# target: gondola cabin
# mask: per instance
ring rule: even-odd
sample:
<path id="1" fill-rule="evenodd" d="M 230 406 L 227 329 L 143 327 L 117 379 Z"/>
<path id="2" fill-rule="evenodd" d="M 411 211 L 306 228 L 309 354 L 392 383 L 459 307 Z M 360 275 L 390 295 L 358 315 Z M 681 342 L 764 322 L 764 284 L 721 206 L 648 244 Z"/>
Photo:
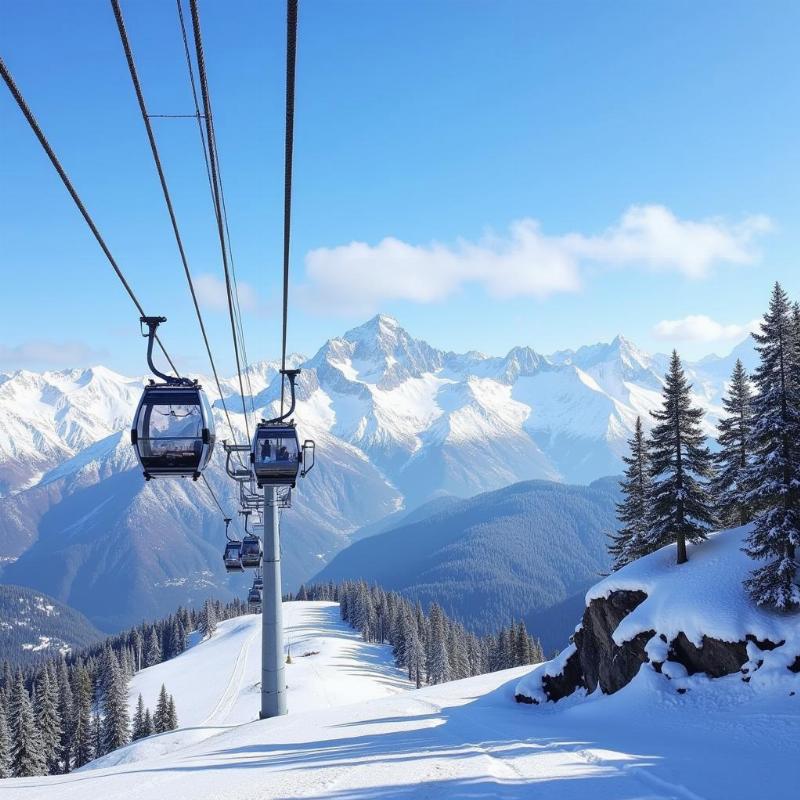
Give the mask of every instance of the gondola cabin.
<path id="1" fill-rule="evenodd" d="M 260 590 L 254 588 L 250 588 L 248 595 L 248 603 L 254 605 L 260 605 L 262 599 Z"/>
<path id="2" fill-rule="evenodd" d="M 257 426 L 251 454 L 253 469 L 258 487 L 295 487 L 298 475 L 305 476 L 314 465 L 314 442 L 306 439 L 301 446 L 294 423 L 262 422 Z"/>
<path id="3" fill-rule="evenodd" d="M 245 570 L 242 563 L 242 542 L 239 540 L 229 540 L 226 545 L 223 557 L 224 564 L 227 572 L 241 572 Z"/>
<path id="4" fill-rule="evenodd" d="M 257 425 L 252 454 L 253 469 L 258 487 L 273 486 L 295 486 L 302 460 L 301 450 L 296 429 L 293 424 L 262 424 Z"/>
<path id="5" fill-rule="evenodd" d="M 215 441 L 215 432 L 212 411 L 205 394 L 199 385 L 182 385 L 154 384 L 146 387 L 136 412 L 130 438 L 147 480 L 156 477 L 191 477 L 196 480 L 210 460 Z"/>
<path id="6" fill-rule="evenodd" d="M 251 534 L 244 537 L 241 543 L 241 563 L 244 568 L 257 568 L 261 566 L 262 554 L 262 547 L 261 540 L 256 536 Z"/>

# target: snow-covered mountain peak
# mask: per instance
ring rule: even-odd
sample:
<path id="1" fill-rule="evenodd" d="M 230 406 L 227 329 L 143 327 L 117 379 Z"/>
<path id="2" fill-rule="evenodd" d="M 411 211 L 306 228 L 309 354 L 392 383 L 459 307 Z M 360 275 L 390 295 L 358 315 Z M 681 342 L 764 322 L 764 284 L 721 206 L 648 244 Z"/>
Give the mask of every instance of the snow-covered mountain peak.
<path id="1" fill-rule="evenodd" d="M 347 380 L 376 385 L 379 389 L 388 390 L 394 388 L 409 378 L 438 370 L 444 364 L 444 354 L 421 340 L 414 339 L 394 318 L 380 314 L 363 324 L 346 332 L 343 336 L 329 340 L 311 360 L 309 366 L 317 369 L 329 365 L 339 371 Z"/>

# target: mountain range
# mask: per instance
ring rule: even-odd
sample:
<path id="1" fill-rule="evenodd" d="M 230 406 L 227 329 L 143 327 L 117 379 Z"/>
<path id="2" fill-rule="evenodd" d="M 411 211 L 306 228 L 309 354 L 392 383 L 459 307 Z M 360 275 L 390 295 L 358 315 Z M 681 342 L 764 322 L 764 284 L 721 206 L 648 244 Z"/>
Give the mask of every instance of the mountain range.
<path id="1" fill-rule="evenodd" d="M 296 491 L 293 508 L 283 514 L 283 571 L 287 590 L 312 576 L 349 544 L 435 497 L 466 497 L 534 478 L 582 485 L 621 470 L 620 458 L 636 417 L 658 406 L 667 356 L 646 354 L 621 335 L 610 342 L 544 355 L 527 346 L 515 347 L 504 357 L 442 351 L 412 336 L 390 317 L 380 315 L 324 344 L 312 358 L 293 356 L 292 363 L 300 365 L 297 418 L 302 436 L 317 440 L 317 466 Z M 144 380 L 123 376 L 103 367 L 52 372 L 19 371 L 0 375 L 0 557 L 5 565 L 1 580 L 39 589 L 85 613 L 100 629 L 110 631 L 214 594 L 224 598 L 244 591 L 244 578 L 226 576 L 221 563 L 222 517 L 204 484 L 181 480 L 144 482 L 128 441 L 128 429 Z M 242 407 L 270 416 L 279 404 L 280 384 L 275 362 L 251 364 L 248 375 L 253 396 L 240 400 L 234 378 L 221 383 L 234 431 L 222 412 L 222 399 L 210 380 L 200 378 L 214 406 L 219 437 L 246 441 L 254 418 L 245 419 Z M 698 402 L 707 410 L 706 430 L 713 434 L 721 396 L 735 356 L 751 366 L 755 354 L 745 341 L 728 357 L 712 356 L 687 366 Z M 226 510 L 235 510 L 234 484 L 224 476 L 222 448 L 217 449 L 205 476 Z"/>

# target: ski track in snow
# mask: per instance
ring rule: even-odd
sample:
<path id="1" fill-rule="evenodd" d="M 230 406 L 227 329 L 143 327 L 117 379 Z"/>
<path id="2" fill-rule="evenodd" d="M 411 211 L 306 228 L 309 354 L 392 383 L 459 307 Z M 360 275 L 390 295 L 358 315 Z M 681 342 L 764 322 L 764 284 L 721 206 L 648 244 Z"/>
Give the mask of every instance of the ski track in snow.
<path id="1" fill-rule="evenodd" d="M 530 800 L 738 800 L 745 797 L 791 797 L 799 775 L 795 746 L 800 734 L 800 696 L 753 694 L 746 701 L 719 682 L 682 696 L 669 693 L 664 678 L 653 674 L 610 697 L 592 696 L 539 707 L 515 704 L 512 693 L 527 667 L 416 690 L 392 664 L 390 647 L 365 643 L 338 619 L 338 609 L 331 603 L 287 603 L 284 608 L 285 627 L 292 646 L 292 663 L 287 665 L 289 716 L 256 722 L 259 698 L 254 679 L 260 670 L 260 618 L 245 617 L 221 623 L 216 634 L 175 659 L 137 674 L 130 696 L 155 694 L 163 681 L 175 695 L 185 728 L 137 742 L 72 775 L 13 780 L 0 784 L 2 800 L 372 800 Z M 720 691 L 730 692 L 731 703 L 720 702 Z"/>
<path id="2" fill-rule="evenodd" d="M 228 683 L 217 705 L 203 722 L 204 725 L 222 724 L 226 722 L 241 692 L 250 648 L 255 639 L 259 637 L 260 631 L 256 626 L 242 646 L 238 654 Z"/>

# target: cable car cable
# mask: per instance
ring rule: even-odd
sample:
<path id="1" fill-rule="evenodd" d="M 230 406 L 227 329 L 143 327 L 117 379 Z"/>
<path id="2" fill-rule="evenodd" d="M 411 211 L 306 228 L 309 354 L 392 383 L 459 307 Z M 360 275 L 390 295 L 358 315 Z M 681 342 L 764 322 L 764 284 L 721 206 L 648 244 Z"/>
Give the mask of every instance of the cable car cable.
<path id="1" fill-rule="evenodd" d="M 196 119 L 210 192 L 215 214 L 218 213 L 217 199 L 214 190 L 207 148 L 206 138 L 203 128 L 204 115 L 200 111 L 194 72 L 182 4 L 182 0 L 176 0 L 177 11 L 192 96 L 195 109 L 194 117 Z M 239 305 L 238 288 L 232 250 L 230 243 L 230 237 L 222 176 L 220 170 L 220 196 L 222 203 L 222 210 L 234 283 L 234 296 L 236 301 L 237 323 L 245 366 L 245 375 L 250 399 L 251 413 L 255 415 L 253 393 L 245 344 L 244 332 Z"/>
<path id="2" fill-rule="evenodd" d="M 298 0 L 287 0 L 287 26 L 285 126 L 284 202 L 283 270 L 283 309 L 282 350 L 281 415 L 284 415 L 285 379 L 287 340 L 288 316 L 288 294 L 291 217 L 294 116 L 298 1 Z"/>
<path id="3" fill-rule="evenodd" d="M 217 497 L 204 474 L 201 474 L 202 479 L 215 503 L 217 507 L 222 514 L 224 519 L 229 519 L 228 513 L 224 510 Z M 227 530 L 227 524 L 226 526 L 226 532 Z"/>
<path id="4" fill-rule="evenodd" d="M 210 168 L 215 199 L 217 225 L 223 261 L 229 312 L 240 391 L 248 440 L 250 437 L 237 335 L 228 260 L 225 243 L 225 239 L 220 197 L 214 128 L 208 84 L 206 74 L 197 0 L 190 0 L 190 7 L 192 18 L 200 86 L 203 103 Z"/>
<path id="5" fill-rule="evenodd" d="M 185 251 L 160 157 L 135 64 L 120 5 L 119 0 L 110 0 L 115 17 L 127 63 L 158 175 L 182 263 L 199 324 L 224 411 L 235 443 L 236 435 L 227 407 L 196 294 Z"/>
<path id="6" fill-rule="evenodd" d="M 221 209 L 225 229 L 234 287 L 233 295 L 235 300 L 236 318 L 245 369 L 245 377 L 248 387 L 248 392 L 250 399 L 251 413 L 255 416 L 255 411 L 244 332 L 240 307 L 235 264 L 233 256 L 224 189 L 224 185 L 219 157 L 215 143 L 215 153 L 218 166 Z M 193 66 L 189 47 L 187 31 L 183 11 L 182 0 L 176 0 L 178 15 L 191 90 L 195 108 L 195 112 L 208 181 L 215 212 L 217 212 L 217 201 L 214 191 L 207 149 L 207 145 L 202 121 L 204 117 L 200 112 Z"/>
<path id="7" fill-rule="evenodd" d="M 0 58 L 0 73 L 23 114 L 46 153 L 62 181 L 129 296 L 142 317 L 147 316 L 143 308 L 105 242 L 93 220 L 76 191 L 71 181 L 56 155 L 1 57 Z M 160 339 L 157 335 L 155 339 L 176 376 L 180 377 L 178 371 Z"/>

